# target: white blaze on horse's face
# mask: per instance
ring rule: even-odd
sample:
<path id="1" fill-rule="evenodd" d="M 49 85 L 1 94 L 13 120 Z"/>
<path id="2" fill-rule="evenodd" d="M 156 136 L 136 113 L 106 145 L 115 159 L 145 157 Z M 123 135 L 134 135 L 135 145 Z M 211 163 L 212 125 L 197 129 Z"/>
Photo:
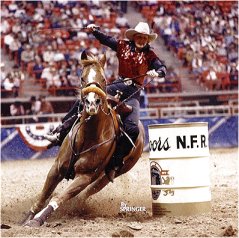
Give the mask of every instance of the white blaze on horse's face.
<path id="1" fill-rule="evenodd" d="M 97 114 L 99 109 L 99 105 L 101 104 L 101 99 L 98 94 L 95 93 L 95 92 L 91 92 L 87 94 L 85 100 L 85 109 L 87 113 L 88 114 L 92 116 L 92 115 L 96 115 Z"/>
<path id="2" fill-rule="evenodd" d="M 95 81 L 96 73 L 94 69 L 92 67 L 89 72 L 88 79 L 88 83 L 96 82 Z"/>

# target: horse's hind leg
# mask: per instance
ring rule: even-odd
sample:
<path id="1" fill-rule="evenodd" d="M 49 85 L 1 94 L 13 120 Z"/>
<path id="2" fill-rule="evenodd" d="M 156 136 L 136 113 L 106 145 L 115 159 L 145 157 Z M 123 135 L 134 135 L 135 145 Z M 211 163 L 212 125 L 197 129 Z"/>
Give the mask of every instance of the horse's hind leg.
<path id="1" fill-rule="evenodd" d="M 41 210 L 44 206 L 46 201 L 50 196 L 53 192 L 56 187 L 59 183 L 64 177 L 63 176 L 59 171 L 58 169 L 58 165 L 57 161 L 55 161 L 48 174 L 43 188 L 42 191 L 37 200 L 33 205 L 30 210 L 26 217 L 22 223 L 24 224 L 28 223 L 32 218 L 33 220 L 34 215 Z"/>

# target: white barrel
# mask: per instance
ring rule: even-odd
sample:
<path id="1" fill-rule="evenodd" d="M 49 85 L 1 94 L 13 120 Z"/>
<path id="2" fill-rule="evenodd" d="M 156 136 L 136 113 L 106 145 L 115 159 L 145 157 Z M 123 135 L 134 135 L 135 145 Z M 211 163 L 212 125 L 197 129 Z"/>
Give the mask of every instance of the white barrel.
<path id="1" fill-rule="evenodd" d="M 192 215 L 210 211 L 211 207 L 210 173 L 209 168 L 209 155 L 208 132 L 208 124 L 203 122 L 197 122 L 193 123 L 169 124 L 161 124 L 149 125 L 149 152 L 151 179 L 152 203 L 152 209 L 153 215 Z"/>

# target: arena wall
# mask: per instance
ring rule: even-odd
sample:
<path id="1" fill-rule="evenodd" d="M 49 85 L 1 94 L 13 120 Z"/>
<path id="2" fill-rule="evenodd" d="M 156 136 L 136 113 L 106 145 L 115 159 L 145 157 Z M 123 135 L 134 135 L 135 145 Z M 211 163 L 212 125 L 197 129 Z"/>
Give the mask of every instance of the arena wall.
<path id="1" fill-rule="evenodd" d="M 44 123 L 40 124 L 33 124 L 17 125 L 11 128 L 1 128 L 1 161 L 9 160 L 30 159 L 39 159 L 55 157 L 57 154 L 59 147 L 54 147 L 50 149 L 46 149 L 46 142 L 42 136 L 43 135 L 57 126 L 57 123 Z M 148 149 L 148 125 L 154 124 L 175 123 L 207 122 L 209 131 L 209 148 L 229 148 L 238 147 L 238 116 L 229 116 L 227 117 L 208 117 L 186 118 L 180 118 L 141 120 L 144 126 L 145 130 L 145 151 L 149 150 Z"/>

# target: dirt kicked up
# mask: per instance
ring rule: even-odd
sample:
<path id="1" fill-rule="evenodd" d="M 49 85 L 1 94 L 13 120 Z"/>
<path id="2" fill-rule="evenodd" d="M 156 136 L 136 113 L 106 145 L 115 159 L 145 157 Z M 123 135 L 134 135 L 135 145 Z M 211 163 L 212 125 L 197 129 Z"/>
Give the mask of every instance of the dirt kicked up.
<path id="1" fill-rule="evenodd" d="M 84 203 L 79 196 L 69 201 L 55 212 L 41 228 L 27 228 L 20 226 L 20 222 L 24 218 L 24 214 L 29 210 L 37 195 L 41 190 L 47 174 L 54 160 L 15 161 L 3 162 L 1 165 L 1 225 L 1 237 L 117 237 L 216 237 L 229 236 L 238 237 L 238 176 L 237 165 L 238 149 L 211 150 L 210 163 L 210 172 L 212 200 L 211 201 L 211 212 L 203 214 L 191 216 L 168 216 L 156 217 L 152 216 L 152 205 L 150 185 L 149 160 L 149 156 L 146 152 L 136 165 L 129 173 L 118 178 L 99 193 L 90 198 Z M 63 181 L 57 188 L 55 192 L 58 193 L 71 182 Z M 135 208 L 134 211 L 124 211 L 123 206 Z"/>

